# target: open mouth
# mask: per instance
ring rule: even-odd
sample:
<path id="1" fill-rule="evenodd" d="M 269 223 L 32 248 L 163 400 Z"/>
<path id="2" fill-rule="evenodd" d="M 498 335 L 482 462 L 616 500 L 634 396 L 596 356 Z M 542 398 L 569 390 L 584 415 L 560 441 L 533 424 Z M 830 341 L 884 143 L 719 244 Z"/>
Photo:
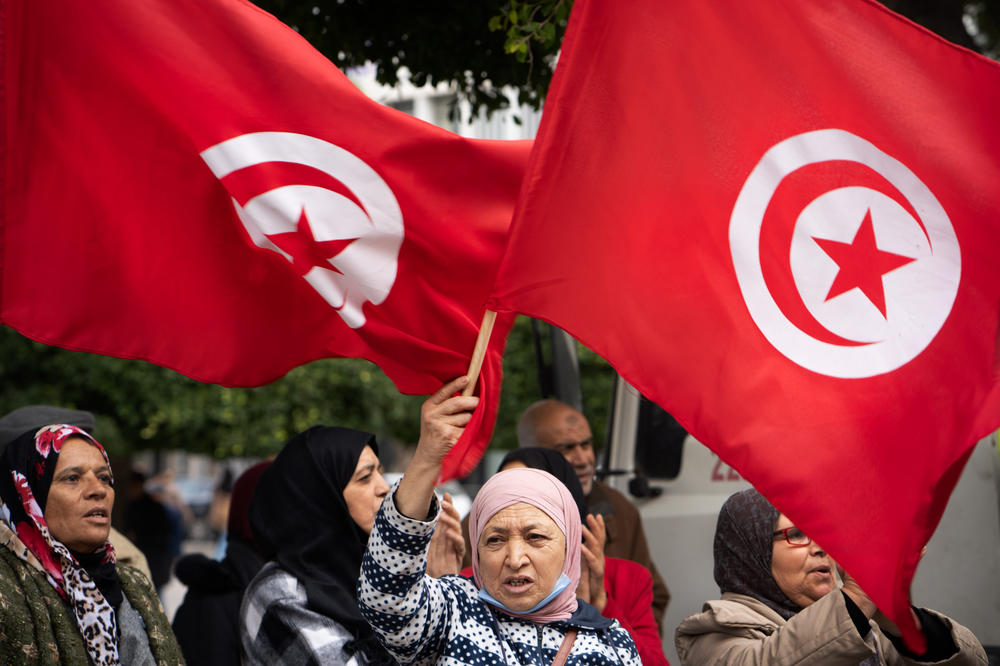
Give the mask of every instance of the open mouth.
<path id="1" fill-rule="evenodd" d="M 813 573 L 825 576 L 829 576 L 831 573 L 831 568 L 828 566 L 820 566 L 822 567 L 817 567 L 809 571 L 809 573 Z"/>
<path id="2" fill-rule="evenodd" d="M 84 516 L 88 518 L 93 517 L 107 519 L 108 517 L 108 510 L 103 508 L 97 507 L 87 512 Z"/>
<path id="3" fill-rule="evenodd" d="M 511 577 L 504 580 L 504 585 L 515 591 L 521 590 L 531 585 L 533 581 L 530 577 L 520 576 L 518 577 Z"/>

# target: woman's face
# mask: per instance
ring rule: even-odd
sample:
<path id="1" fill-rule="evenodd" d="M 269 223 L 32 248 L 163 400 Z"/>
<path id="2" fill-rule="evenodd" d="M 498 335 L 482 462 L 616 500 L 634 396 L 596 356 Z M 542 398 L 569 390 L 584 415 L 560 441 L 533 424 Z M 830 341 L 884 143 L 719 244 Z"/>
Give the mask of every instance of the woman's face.
<path id="1" fill-rule="evenodd" d="M 360 456 L 352 478 L 343 491 L 343 496 L 352 518 L 366 533 L 370 534 L 373 527 L 375 516 L 382 501 L 389 491 L 389 487 L 382 475 L 378 458 L 370 446 L 366 446 Z"/>
<path id="2" fill-rule="evenodd" d="M 85 553 L 92 553 L 104 544 L 109 534 L 114 493 L 112 485 L 112 474 L 100 450 L 85 440 L 78 438 L 70 438 L 64 442 L 59 456 L 46 502 L 44 516 L 52 536 L 72 550 Z"/>
<path id="3" fill-rule="evenodd" d="M 517 503 L 498 512 L 488 521 L 479 536 L 477 545 L 481 578 L 487 592 L 509 609 L 520 612 L 530 610 L 553 590 L 563 568 L 566 550 L 565 536 L 554 521 L 543 511 L 527 503 Z"/>
<path id="4" fill-rule="evenodd" d="M 826 595 L 835 587 L 834 562 L 815 541 L 806 546 L 796 546 L 788 543 L 784 536 L 775 536 L 772 553 L 772 574 L 779 587 L 792 602 L 804 608 Z M 775 531 L 793 527 L 793 523 L 783 513 L 776 524 Z"/>

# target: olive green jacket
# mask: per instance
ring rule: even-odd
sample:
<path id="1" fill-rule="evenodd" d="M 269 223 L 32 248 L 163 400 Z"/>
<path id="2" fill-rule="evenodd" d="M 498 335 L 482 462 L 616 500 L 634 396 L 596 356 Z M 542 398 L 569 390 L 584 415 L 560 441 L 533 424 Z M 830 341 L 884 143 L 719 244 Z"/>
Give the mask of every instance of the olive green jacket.
<path id="1" fill-rule="evenodd" d="M 0 545 L 0 664 L 22 664 L 88 666 L 88 655 L 71 610 L 41 572 L 26 564 L 7 548 Z M 151 652 L 161 666 L 185 663 L 158 598 L 149 581 L 139 570 L 117 563 L 116 568 L 124 595 L 140 615 L 146 625 Z"/>

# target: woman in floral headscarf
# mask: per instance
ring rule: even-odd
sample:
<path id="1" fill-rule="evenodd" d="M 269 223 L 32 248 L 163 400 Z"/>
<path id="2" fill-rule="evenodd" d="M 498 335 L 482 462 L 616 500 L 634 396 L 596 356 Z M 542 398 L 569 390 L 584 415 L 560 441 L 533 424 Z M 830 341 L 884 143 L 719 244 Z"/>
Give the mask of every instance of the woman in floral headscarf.
<path id="1" fill-rule="evenodd" d="M 97 441 L 81 429 L 68 425 L 51 425 L 22 434 L 4 449 L 0 469 L 0 596 L 0 625 L 4 629 L 0 645 L 0 663 L 107 665 L 120 664 L 176 664 L 184 662 L 151 584 L 137 569 L 115 563 L 115 552 L 108 540 L 114 494 L 113 479 L 106 452 Z"/>

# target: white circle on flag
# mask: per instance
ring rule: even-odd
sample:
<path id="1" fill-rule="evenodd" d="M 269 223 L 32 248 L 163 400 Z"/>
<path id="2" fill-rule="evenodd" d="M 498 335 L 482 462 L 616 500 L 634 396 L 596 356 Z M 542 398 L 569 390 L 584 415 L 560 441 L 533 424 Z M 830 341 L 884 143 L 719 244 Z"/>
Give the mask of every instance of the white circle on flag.
<path id="1" fill-rule="evenodd" d="M 207 149 L 200 154 L 216 177 L 221 179 L 238 170 L 269 163 L 289 163 L 311 167 L 342 183 L 352 197 L 314 184 L 285 184 L 259 193 L 241 205 L 234 199 L 233 204 L 244 227 L 257 246 L 279 253 L 291 262 L 295 259 L 271 238 L 299 232 L 301 216 L 307 216 L 310 235 L 317 244 L 344 240 L 344 246 L 323 265 L 313 265 L 303 277 L 338 313 L 349 327 L 358 328 L 365 324 L 364 303 L 381 304 L 389 294 L 396 279 L 398 256 L 404 234 L 403 217 L 397 201 L 390 187 L 373 168 L 352 153 L 332 143 L 307 135 L 285 132 L 258 132 L 237 136 Z"/>
<path id="2" fill-rule="evenodd" d="M 804 133 L 784 140 L 767 151 L 749 175 L 738 196 L 730 219 L 729 242 L 737 281 L 751 317 L 766 339 L 782 354 L 800 366 L 823 375 L 844 378 L 863 378 L 891 372 L 918 356 L 936 336 L 952 309 L 960 281 L 961 259 L 957 238 L 948 216 L 934 195 L 910 169 L 866 140 L 838 128 Z M 919 217 L 919 221 L 898 201 L 878 190 L 861 186 L 838 187 L 821 194 L 804 206 L 794 222 L 789 257 L 792 281 L 806 310 L 829 335 L 822 341 L 791 321 L 768 288 L 761 262 L 761 236 L 766 211 L 780 183 L 801 167 L 830 161 L 854 162 L 870 168 L 891 184 Z M 840 267 L 821 247 L 817 239 L 851 245 L 868 214 L 877 251 L 900 256 L 903 265 L 880 276 L 884 305 L 857 287 L 835 295 L 833 287 Z"/>

